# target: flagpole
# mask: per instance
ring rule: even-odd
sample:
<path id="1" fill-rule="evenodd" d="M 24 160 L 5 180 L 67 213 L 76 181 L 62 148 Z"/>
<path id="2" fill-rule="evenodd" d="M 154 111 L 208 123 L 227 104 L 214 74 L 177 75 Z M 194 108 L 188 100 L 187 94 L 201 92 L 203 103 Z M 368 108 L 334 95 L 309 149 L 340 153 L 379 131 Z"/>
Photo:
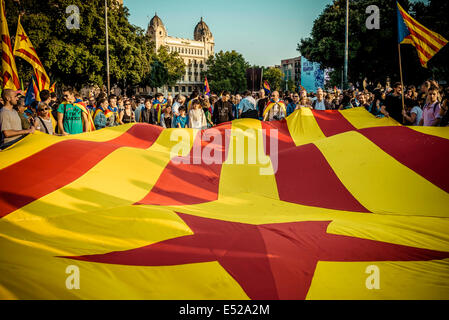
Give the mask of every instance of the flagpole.
<path id="1" fill-rule="evenodd" d="M 349 0 L 346 0 L 346 18 L 345 37 L 345 47 L 344 66 L 344 78 L 343 82 L 344 82 L 343 86 L 345 86 L 341 89 L 347 89 L 348 83 L 348 65 L 349 45 Z"/>
<path id="2" fill-rule="evenodd" d="M 402 96 L 401 94 L 402 100 L 402 108 L 403 112 L 405 110 L 404 93 L 403 76 L 402 67 L 401 54 L 400 43 L 398 43 L 399 62 L 400 73 L 400 77 L 402 92 Z"/>
<path id="3" fill-rule="evenodd" d="M 107 87 L 108 97 L 110 94 L 110 82 L 109 63 L 109 52 L 108 33 L 108 11 L 107 0 L 105 0 L 105 21 L 106 39 L 106 59 L 107 77 Z"/>

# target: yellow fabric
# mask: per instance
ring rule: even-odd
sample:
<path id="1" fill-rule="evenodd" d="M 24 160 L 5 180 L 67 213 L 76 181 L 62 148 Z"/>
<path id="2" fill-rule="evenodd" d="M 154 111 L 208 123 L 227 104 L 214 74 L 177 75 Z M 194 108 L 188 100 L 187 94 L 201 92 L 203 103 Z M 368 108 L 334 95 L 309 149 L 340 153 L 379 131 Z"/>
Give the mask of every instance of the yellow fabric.
<path id="1" fill-rule="evenodd" d="M 19 15 L 17 30 L 15 39 L 14 50 L 14 55 L 22 58 L 26 61 L 32 65 L 37 77 L 37 84 L 39 88 L 39 92 L 45 89 L 48 90 L 50 89 L 50 80 L 38 56 L 34 47 L 31 42 L 30 38 L 26 35 L 25 31 L 22 26 L 20 21 L 20 17 Z M 27 51 L 28 55 L 20 51 L 21 50 Z M 30 58 L 29 55 L 33 56 L 34 59 Z M 43 79 L 43 82 L 38 80 Z"/>
<path id="2" fill-rule="evenodd" d="M 18 90 L 20 89 L 20 83 L 19 83 L 17 70 L 14 57 L 12 50 L 10 36 L 6 18 L 5 7 L 5 1 L 1 0 L 0 10 L 1 28 L 0 32 L 2 37 L 1 45 L 3 54 L 6 55 L 8 60 L 2 57 L 2 75 L 6 72 L 9 74 L 9 78 L 7 82 L 3 84 L 3 89 L 7 89 Z M 4 39 L 5 37 L 10 43 L 5 42 Z M 17 81 L 13 81 L 15 77 Z"/>
<path id="3" fill-rule="evenodd" d="M 354 197 L 372 213 L 349 212 L 280 201 L 272 160 L 267 157 L 251 158 L 250 145 L 258 152 L 263 142 L 260 121 L 251 118 L 232 121 L 230 151 L 221 169 L 218 200 L 198 204 L 177 206 L 134 205 L 151 191 L 174 155 L 169 153 L 179 140 L 172 141 L 172 134 L 178 130 L 188 133 L 183 155 L 190 151 L 199 130 L 188 129 L 165 129 L 148 150 L 126 147 L 118 148 L 73 182 L 24 206 L 0 219 L 0 299 L 250 299 L 239 284 L 217 261 L 169 266 L 128 266 L 61 259 L 56 256 L 76 256 L 129 250 L 194 233 L 176 212 L 202 217 L 257 225 L 305 221 L 330 221 L 327 233 L 449 252 L 449 194 L 398 162 L 358 132 L 352 131 L 325 138 L 310 109 L 304 108 L 296 111 L 286 119 L 295 146 L 314 143 L 326 159 L 338 178 Z M 318 262 L 306 299 L 449 299 L 449 259 L 428 261 Z M 90 141 L 107 141 L 115 138 L 136 124 L 130 124 L 67 137 L 58 137 L 37 133 L 26 137 L 13 148 L 0 152 L 0 170 L 24 159 L 53 144 L 71 139 Z M 396 126 L 394 122 L 376 119 L 368 113 L 356 108 L 341 112 L 357 129 L 381 124 Z M 376 265 L 380 270 L 380 290 L 368 290 L 365 285 L 366 267 Z M 66 289 L 66 267 L 76 265 L 80 271 L 80 290 Z M 447 128 L 417 128 L 423 133 L 449 139 Z M 243 158 L 239 151 L 239 145 L 243 145 Z M 266 168 L 264 176 L 259 173 Z"/>

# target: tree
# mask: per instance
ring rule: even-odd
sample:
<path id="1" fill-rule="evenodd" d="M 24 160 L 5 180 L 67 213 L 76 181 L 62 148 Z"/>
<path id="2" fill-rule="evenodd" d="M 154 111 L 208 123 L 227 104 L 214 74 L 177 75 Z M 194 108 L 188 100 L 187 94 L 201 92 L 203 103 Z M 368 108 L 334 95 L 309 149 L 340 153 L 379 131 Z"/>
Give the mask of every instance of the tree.
<path id="1" fill-rule="evenodd" d="M 263 80 L 267 80 L 270 86 L 271 90 L 272 91 L 276 90 L 280 90 L 282 87 L 283 78 L 284 76 L 281 70 L 277 68 L 270 68 L 266 69 L 268 70 L 264 70 L 263 76 Z M 284 86 L 285 88 L 285 83 Z"/>
<path id="2" fill-rule="evenodd" d="M 245 61 L 244 57 L 239 53 L 233 50 L 232 52 L 227 51 L 225 52 L 221 51 L 212 56 L 206 61 L 207 69 L 205 75 L 207 76 L 211 91 L 218 93 L 224 90 L 227 90 L 233 92 L 240 92 L 246 90 L 246 69 L 249 68 L 249 63 Z"/>
<path id="3" fill-rule="evenodd" d="M 362 83 L 364 77 L 373 82 L 379 81 L 384 83 L 387 76 L 391 77 L 393 81 L 399 80 L 396 2 L 388 0 L 352 0 L 350 2 L 349 45 L 349 81 Z M 315 21 L 309 38 L 302 39 L 298 45 L 297 50 L 310 61 L 318 62 L 325 68 L 333 68 L 334 72 L 331 77 L 337 86 L 339 84 L 344 60 L 344 45 L 346 0 L 335 0 L 332 4 L 327 6 L 321 14 Z M 442 71 L 447 63 L 441 61 L 445 56 L 441 53 L 429 62 L 429 69 L 421 68 L 415 47 L 407 45 L 401 45 L 404 79 L 404 83 L 419 83 L 424 79 L 431 77 L 432 66 Z M 449 30 L 448 25 L 443 12 L 448 12 L 439 8 L 436 3 L 447 9 L 447 1 L 433 0 L 430 4 L 435 3 L 432 13 L 426 11 L 430 15 L 427 21 L 424 15 L 419 14 L 417 20 L 432 30 L 444 34 L 442 29 Z M 380 10 L 380 29 L 367 30 L 365 22 L 368 16 L 365 11 L 369 5 L 377 5 Z M 400 4 L 413 15 L 412 7 L 408 0 L 403 0 Z M 417 4 L 413 7 L 428 8 L 423 4 Z"/>
<path id="4" fill-rule="evenodd" d="M 79 0 L 49 0 L 45 1 L 21 0 L 19 4 L 12 0 L 6 0 L 6 14 L 11 35 L 15 34 L 19 12 L 24 12 L 21 21 L 52 81 L 77 87 L 94 84 L 101 85 L 106 82 L 106 63 L 104 1 L 100 0 L 83 1 Z M 109 47 L 111 83 L 116 83 L 122 87 L 130 85 L 142 85 L 148 77 L 155 54 L 153 45 L 143 30 L 130 24 L 128 20 L 129 13 L 127 8 L 120 5 L 114 0 L 108 0 Z M 79 8 L 79 29 L 74 28 L 70 29 L 65 24 L 70 15 L 66 13 L 66 8 L 72 4 Z M 24 61 L 19 58 L 15 60 L 18 66 L 19 78 L 30 79 L 32 68 Z"/>
<path id="5" fill-rule="evenodd" d="M 177 52 L 168 53 L 167 47 L 161 46 L 158 51 L 156 58 L 156 60 L 163 64 L 167 71 L 167 79 L 164 85 L 166 84 L 172 86 L 185 74 L 186 66 L 183 60 Z"/>

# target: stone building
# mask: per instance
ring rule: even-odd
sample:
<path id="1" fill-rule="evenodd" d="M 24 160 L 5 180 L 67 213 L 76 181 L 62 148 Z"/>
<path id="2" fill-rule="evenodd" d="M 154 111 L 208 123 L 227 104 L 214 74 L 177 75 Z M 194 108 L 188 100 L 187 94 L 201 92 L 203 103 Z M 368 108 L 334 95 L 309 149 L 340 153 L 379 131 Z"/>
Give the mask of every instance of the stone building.
<path id="1" fill-rule="evenodd" d="M 155 43 L 155 49 L 157 50 L 162 46 L 166 46 L 169 52 L 177 52 L 184 61 L 186 65 L 186 72 L 181 79 L 174 86 L 170 87 L 159 88 L 158 91 L 167 94 L 175 95 L 179 93 L 186 95 L 190 94 L 196 89 L 202 92 L 204 85 L 204 80 L 200 73 L 206 69 L 206 61 L 209 57 L 214 54 L 214 38 L 209 28 L 202 18 L 194 28 L 194 39 L 186 39 L 169 36 L 166 28 L 161 19 L 156 14 L 150 21 L 148 26 L 147 33 Z"/>

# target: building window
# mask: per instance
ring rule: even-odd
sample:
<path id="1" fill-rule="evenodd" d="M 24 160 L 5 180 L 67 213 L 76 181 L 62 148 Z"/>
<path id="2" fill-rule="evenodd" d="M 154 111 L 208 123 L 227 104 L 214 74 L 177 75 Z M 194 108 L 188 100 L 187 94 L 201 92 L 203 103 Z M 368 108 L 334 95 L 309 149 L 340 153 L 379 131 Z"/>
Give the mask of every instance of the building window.
<path id="1" fill-rule="evenodd" d="M 193 81 L 191 80 L 191 76 L 189 76 L 189 82 Z"/>
<path id="2" fill-rule="evenodd" d="M 168 91 L 171 92 L 172 92 L 172 87 L 170 87 L 172 86 L 168 87 Z"/>
<path id="3" fill-rule="evenodd" d="M 179 92 L 179 87 L 177 86 L 175 86 L 175 92 Z"/>
<path id="4" fill-rule="evenodd" d="M 192 87 L 190 85 L 188 88 L 189 93 L 190 92 L 192 92 Z"/>
<path id="5" fill-rule="evenodd" d="M 183 93 L 184 92 L 186 91 L 185 88 L 186 90 L 185 86 L 182 86 L 181 88 Z"/>

